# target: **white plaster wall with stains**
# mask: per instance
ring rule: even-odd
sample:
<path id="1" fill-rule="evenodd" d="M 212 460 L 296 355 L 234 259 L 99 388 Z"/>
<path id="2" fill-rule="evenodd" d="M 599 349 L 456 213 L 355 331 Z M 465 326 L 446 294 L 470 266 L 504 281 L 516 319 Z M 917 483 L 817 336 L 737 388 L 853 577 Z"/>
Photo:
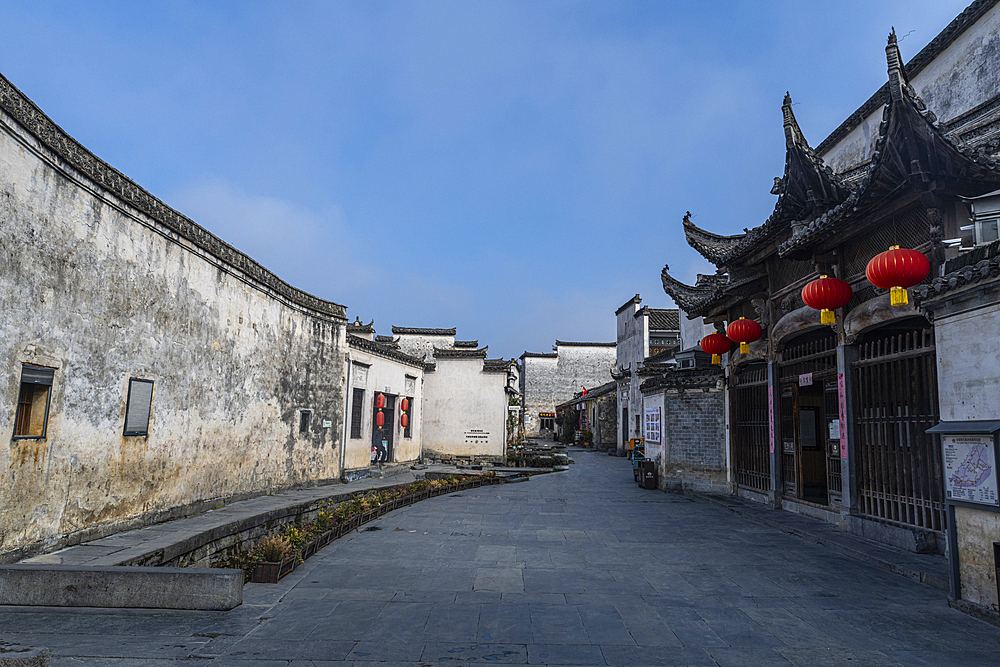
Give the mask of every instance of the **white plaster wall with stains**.
<path id="1" fill-rule="evenodd" d="M 422 419 L 423 434 L 422 443 L 425 451 L 455 455 L 502 458 L 506 453 L 506 437 L 507 396 L 505 391 L 507 372 L 483 372 L 483 359 L 476 357 L 438 358 L 435 370 L 426 372 L 424 376 L 423 414 Z"/>
<path id="2" fill-rule="evenodd" d="M 292 302 L 117 198 L 62 160 L 5 113 L 0 118 L 0 415 L 7 442 L 0 450 L 0 556 L 5 559 L 168 516 L 198 502 L 248 496 L 278 489 L 338 479 L 344 400 L 345 319 Z M 12 439 L 22 363 L 54 368 L 47 438 L 34 440 Z M 131 376 L 155 381 L 148 436 L 122 435 L 128 382 Z M 312 410 L 313 418 L 307 433 L 299 433 L 299 410 Z"/>
<path id="3" fill-rule="evenodd" d="M 994 305 L 951 316 L 937 317 L 934 323 L 939 404 L 942 421 L 955 421 L 1000 419 L 1000 361 L 996 353 L 996 336 L 982 333 L 1000 331 L 1000 305 Z M 999 610 L 993 544 L 1000 541 L 1000 513 L 970 508 L 955 508 L 963 598 Z"/>
<path id="4" fill-rule="evenodd" d="M 943 124 L 1000 95 L 1000 4 L 989 10 L 930 63 L 915 75 L 911 75 L 911 83 L 915 91 Z M 839 173 L 858 165 L 871 157 L 883 111 L 881 106 L 870 114 L 856 127 L 826 151 L 822 156 L 827 165 Z M 870 46 L 872 65 L 886 71 L 884 44 Z M 903 61 L 907 62 L 916 54 L 904 39 L 899 45 Z M 810 145 L 817 145 L 821 138 L 815 138 Z"/>
<path id="5" fill-rule="evenodd" d="M 421 450 L 422 429 L 421 420 L 422 415 L 421 404 L 423 389 L 423 368 L 352 347 L 350 354 L 351 360 L 367 366 L 362 374 L 356 364 L 351 373 L 351 388 L 364 389 L 364 394 L 361 415 L 361 438 L 351 438 L 350 426 L 354 397 L 351 390 L 349 399 L 350 403 L 346 412 L 348 436 L 344 467 L 346 471 L 370 467 L 374 421 L 374 395 L 380 392 L 396 396 L 393 423 L 393 453 L 392 462 L 402 463 L 415 461 L 419 458 Z M 404 396 L 411 399 L 410 422 L 410 438 L 405 437 L 405 429 L 401 426 L 399 404 Z"/>

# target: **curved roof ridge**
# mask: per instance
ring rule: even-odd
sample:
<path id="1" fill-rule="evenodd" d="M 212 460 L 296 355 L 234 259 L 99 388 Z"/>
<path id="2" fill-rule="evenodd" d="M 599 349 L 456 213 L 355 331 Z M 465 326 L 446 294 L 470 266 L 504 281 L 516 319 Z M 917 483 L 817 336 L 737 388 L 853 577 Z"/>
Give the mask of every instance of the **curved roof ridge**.
<path id="1" fill-rule="evenodd" d="M 793 234 L 778 247 L 778 256 L 786 256 L 824 237 L 836 227 L 838 222 L 852 212 L 864 212 L 900 185 L 929 174 L 937 168 L 937 176 L 948 177 L 951 171 L 966 187 L 978 181 L 978 195 L 1000 187 L 1000 163 L 990 155 L 977 152 L 947 136 L 934 115 L 911 86 L 899 52 L 894 29 L 889 35 L 886 48 L 888 83 L 888 101 L 884 108 L 871 160 L 871 167 L 848 198 L 808 222 L 793 225 Z M 938 151 L 949 153 L 952 159 L 928 159 Z"/>
<path id="2" fill-rule="evenodd" d="M 661 273 L 661 280 L 665 293 L 671 297 L 679 307 L 689 315 L 697 314 L 697 310 L 720 293 L 724 278 L 720 276 L 707 276 L 699 273 L 697 284 L 693 286 L 684 283 L 672 277 L 669 273 L 669 266 L 665 265 Z"/>
<path id="3" fill-rule="evenodd" d="M 717 264 L 730 251 L 741 244 L 746 237 L 746 233 L 732 236 L 725 236 L 704 230 L 691 221 L 691 212 L 687 211 L 683 217 L 683 226 L 686 239 L 689 245 L 711 262 Z"/>

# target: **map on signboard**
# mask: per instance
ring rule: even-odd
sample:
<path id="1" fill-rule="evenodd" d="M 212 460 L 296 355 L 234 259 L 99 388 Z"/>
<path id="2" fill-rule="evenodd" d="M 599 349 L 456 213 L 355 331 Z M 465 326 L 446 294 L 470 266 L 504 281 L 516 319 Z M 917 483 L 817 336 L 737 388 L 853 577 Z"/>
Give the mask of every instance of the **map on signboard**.
<path id="1" fill-rule="evenodd" d="M 1000 505 L 993 438 L 989 436 L 942 436 L 942 449 L 945 472 L 946 496 L 951 499 L 991 505 Z"/>

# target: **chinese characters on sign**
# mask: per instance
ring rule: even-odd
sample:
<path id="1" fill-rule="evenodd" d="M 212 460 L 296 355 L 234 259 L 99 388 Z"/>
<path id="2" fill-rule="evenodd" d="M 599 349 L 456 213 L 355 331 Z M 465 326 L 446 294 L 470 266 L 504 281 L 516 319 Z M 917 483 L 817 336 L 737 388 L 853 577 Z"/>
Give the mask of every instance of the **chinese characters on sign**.
<path id="1" fill-rule="evenodd" d="M 942 455 L 944 467 L 946 498 L 996 506 L 1000 506 L 993 436 L 944 435 L 942 439 Z"/>

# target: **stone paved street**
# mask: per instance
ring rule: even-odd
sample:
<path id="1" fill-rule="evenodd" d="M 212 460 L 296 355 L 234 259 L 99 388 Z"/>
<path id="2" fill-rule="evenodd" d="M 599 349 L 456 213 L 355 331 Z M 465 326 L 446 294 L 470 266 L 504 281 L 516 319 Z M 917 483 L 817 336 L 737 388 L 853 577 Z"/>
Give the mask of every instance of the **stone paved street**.
<path id="1" fill-rule="evenodd" d="M 526 483 L 481 488 L 432 499 L 389 514 L 365 529 L 329 546 L 277 585 L 246 585 L 244 605 L 230 612 L 183 612 L 20 608 L 0 610 L 0 640 L 52 648 L 56 665 L 282 665 L 372 664 L 425 665 L 495 664 L 757 666 L 782 665 L 924 665 L 938 667 L 1000 664 L 1000 630 L 949 608 L 941 591 L 888 573 L 740 517 L 709 503 L 635 487 L 627 460 L 578 451 L 570 471 L 534 477 Z"/>

